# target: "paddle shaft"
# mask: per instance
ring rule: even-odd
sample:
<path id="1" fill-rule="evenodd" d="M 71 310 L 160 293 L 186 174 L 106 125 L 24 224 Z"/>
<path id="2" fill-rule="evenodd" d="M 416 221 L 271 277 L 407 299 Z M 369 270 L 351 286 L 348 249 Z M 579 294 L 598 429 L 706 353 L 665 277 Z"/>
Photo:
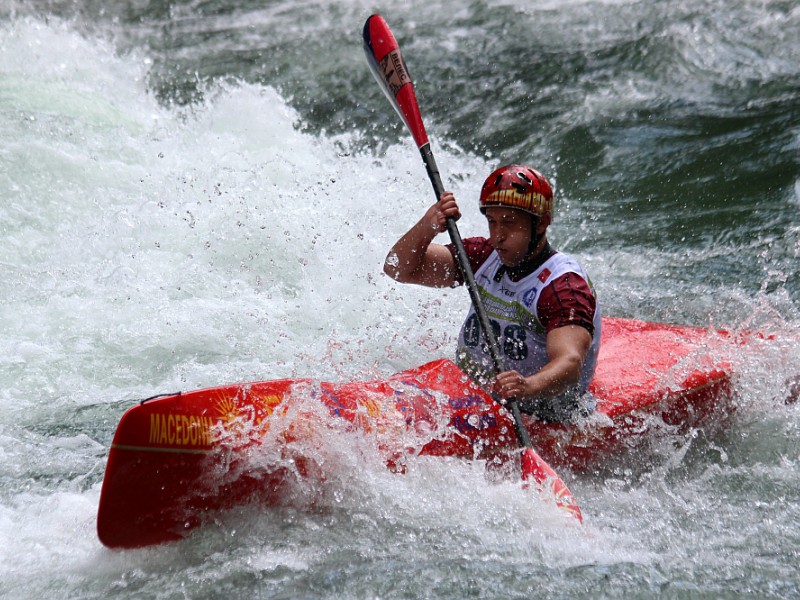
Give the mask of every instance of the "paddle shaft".
<path id="1" fill-rule="evenodd" d="M 459 230 L 453 218 L 446 218 L 446 224 L 447 230 L 456 252 L 456 257 L 482 330 L 496 371 L 500 373 L 504 370 L 498 343 L 482 301 L 463 243 Z M 429 142 L 425 144 L 419 149 L 435 194 L 437 202 L 445 190 Z M 516 397 L 506 401 L 506 405 L 513 417 L 515 431 L 521 447 L 531 448 L 532 444 L 529 434 L 522 421 L 522 417 Z"/>
<path id="2" fill-rule="evenodd" d="M 376 14 L 366 20 L 363 32 L 364 48 L 369 66 L 383 92 L 410 131 L 419 149 L 438 202 L 444 190 L 438 169 L 432 153 L 420 112 L 413 85 L 396 40 L 384 19 Z M 506 405 L 512 416 L 518 444 L 521 448 L 521 468 L 523 480 L 531 480 L 552 493 L 558 507 L 582 522 L 580 508 L 564 483 L 547 463 L 541 459 L 533 448 L 528 432 L 523 423 L 517 399 L 506 400 Z M 456 257 L 470 295 L 474 309 L 497 372 L 504 371 L 496 337 L 482 302 L 478 288 L 456 224 L 452 218 L 447 218 L 446 227 L 456 251 Z"/>
<path id="3" fill-rule="evenodd" d="M 363 34 L 364 50 L 371 70 L 380 87 L 411 133 L 419 149 L 438 202 L 444 190 L 440 175 L 430 146 L 410 75 L 400 52 L 399 46 L 385 20 L 379 15 L 372 15 L 365 23 Z M 447 218 L 446 227 L 456 251 L 456 256 L 494 364 L 495 371 L 500 372 L 504 370 L 496 337 L 483 305 L 457 226 L 452 218 Z M 512 415 L 516 434 L 521 447 L 533 450 L 529 434 L 522 421 L 522 417 L 516 399 L 510 399 L 505 402 Z"/>

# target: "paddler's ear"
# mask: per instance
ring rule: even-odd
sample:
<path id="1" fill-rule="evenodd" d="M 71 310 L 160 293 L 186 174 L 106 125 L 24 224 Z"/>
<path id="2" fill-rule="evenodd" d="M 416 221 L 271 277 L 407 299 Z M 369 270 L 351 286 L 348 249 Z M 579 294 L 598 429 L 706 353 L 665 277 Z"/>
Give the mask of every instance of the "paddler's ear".
<path id="1" fill-rule="evenodd" d="M 543 235 L 550 224 L 551 223 L 552 217 L 550 213 L 545 213 L 536 220 L 536 230 L 537 236 Z"/>

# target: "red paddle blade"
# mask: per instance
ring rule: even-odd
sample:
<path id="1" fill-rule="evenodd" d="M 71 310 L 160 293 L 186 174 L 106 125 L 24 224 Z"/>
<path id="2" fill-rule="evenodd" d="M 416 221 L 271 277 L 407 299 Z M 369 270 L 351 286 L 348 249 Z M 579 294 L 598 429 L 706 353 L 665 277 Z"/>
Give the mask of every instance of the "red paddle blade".
<path id="1" fill-rule="evenodd" d="M 363 43 L 368 62 L 373 73 L 381 88 L 410 131 L 418 147 L 428 144 L 428 139 L 422 119 L 412 82 L 398 45 L 386 21 L 378 14 L 369 17 L 364 25 L 363 36 Z"/>
<path id="2" fill-rule="evenodd" d="M 582 513 L 576 501 L 564 482 L 556 473 L 533 449 L 525 448 L 521 454 L 522 477 L 523 481 L 534 481 L 541 492 L 552 493 L 557 507 L 568 513 L 582 523 Z"/>

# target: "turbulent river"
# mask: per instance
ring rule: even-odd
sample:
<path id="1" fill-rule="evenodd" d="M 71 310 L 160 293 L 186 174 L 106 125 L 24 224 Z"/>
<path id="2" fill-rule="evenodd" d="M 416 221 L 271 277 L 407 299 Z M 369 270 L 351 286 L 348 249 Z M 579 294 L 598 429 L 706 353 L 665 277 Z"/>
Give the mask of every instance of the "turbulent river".
<path id="1" fill-rule="evenodd" d="M 358 0 L 117 0 L 7 0 L 0 9 L 0 596 L 10 598 L 517 598 L 548 597 L 787 598 L 800 596 L 800 405 L 786 405 L 787 380 L 800 370 L 800 10 L 795 2 L 762 0 L 576 0 L 371 3 Z M 556 185 L 557 213 L 550 236 L 555 246 L 580 258 L 598 288 L 606 315 L 764 333 L 770 339 L 733 357 L 737 411 L 723 426 L 657 439 L 651 451 L 594 474 L 563 473 L 586 515 L 585 528 L 568 527 L 512 482 L 489 482 L 480 464 L 421 458 L 401 477 L 333 435 L 327 440 L 333 484 L 318 505 L 236 511 L 178 544 L 127 552 L 109 551 L 96 539 L 95 518 L 108 448 L 123 410 L 156 393 L 291 376 L 340 381 L 380 377 L 451 353 L 470 298 L 463 289 L 441 291 L 397 285 L 380 272 L 386 251 L 434 200 L 416 147 L 372 79 L 360 45 L 363 22 L 380 11 L 394 29 L 411 72 L 442 175 L 465 209 L 459 226 L 465 237 L 486 231 L 476 199 L 483 178 L 500 163 L 523 162 L 537 166 Z"/>

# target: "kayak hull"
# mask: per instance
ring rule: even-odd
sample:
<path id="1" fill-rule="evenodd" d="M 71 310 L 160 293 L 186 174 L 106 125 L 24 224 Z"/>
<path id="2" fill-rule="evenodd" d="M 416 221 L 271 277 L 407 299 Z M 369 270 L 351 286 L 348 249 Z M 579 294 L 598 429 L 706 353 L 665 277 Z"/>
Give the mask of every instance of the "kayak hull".
<path id="1" fill-rule="evenodd" d="M 325 472 L 312 457 L 324 431 L 334 428 L 368 437 L 388 467 L 401 471 L 412 456 L 423 455 L 502 461 L 519 454 L 511 416 L 450 361 L 441 359 L 378 381 L 335 384 L 304 379 L 288 379 L 231 385 L 177 394 L 141 402 L 122 415 L 110 449 L 98 510 L 97 531 L 102 544 L 112 548 L 134 548 L 181 539 L 220 511 L 252 503 L 268 506 L 291 502 L 300 482 L 324 482 Z M 647 439 L 654 427 L 691 428 L 726 410 L 732 390 L 729 368 L 722 355 L 726 334 L 709 330 L 622 319 L 604 319 L 602 344 L 597 371 L 590 390 L 597 402 L 596 412 L 583 423 L 568 425 L 544 424 L 532 419 L 525 420 L 536 450 L 550 465 L 581 471 L 593 468 L 613 455 Z"/>

